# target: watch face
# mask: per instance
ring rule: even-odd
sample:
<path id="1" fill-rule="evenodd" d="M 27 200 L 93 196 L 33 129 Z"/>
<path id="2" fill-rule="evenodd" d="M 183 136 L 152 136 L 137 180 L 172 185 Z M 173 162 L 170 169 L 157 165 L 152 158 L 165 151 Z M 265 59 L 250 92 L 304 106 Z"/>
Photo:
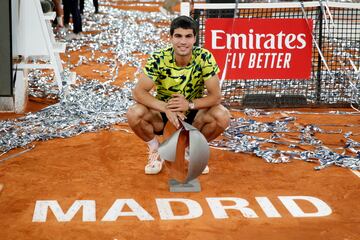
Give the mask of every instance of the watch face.
<path id="1" fill-rule="evenodd" d="M 194 103 L 192 102 L 190 103 L 189 104 L 189 109 L 193 110 L 195 107 Z"/>

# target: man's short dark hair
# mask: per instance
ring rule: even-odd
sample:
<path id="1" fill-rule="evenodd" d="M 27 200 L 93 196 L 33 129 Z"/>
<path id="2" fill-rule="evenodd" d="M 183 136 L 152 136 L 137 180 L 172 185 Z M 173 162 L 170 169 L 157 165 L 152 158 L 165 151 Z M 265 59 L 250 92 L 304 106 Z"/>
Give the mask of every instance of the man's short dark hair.
<path id="1" fill-rule="evenodd" d="M 172 20 L 170 27 L 170 35 L 172 36 L 174 33 L 175 29 L 179 28 L 188 29 L 192 29 L 195 37 L 197 35 L 198 25 L 196 21 L 190 17 L 186 16 L 180 16 Z"/>

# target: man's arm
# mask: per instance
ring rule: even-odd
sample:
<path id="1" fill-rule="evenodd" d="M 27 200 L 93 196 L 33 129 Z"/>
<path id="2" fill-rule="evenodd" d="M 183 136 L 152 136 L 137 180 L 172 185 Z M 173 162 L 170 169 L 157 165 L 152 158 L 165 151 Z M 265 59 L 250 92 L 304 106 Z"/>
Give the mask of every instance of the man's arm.
<path id="1" fill-rule="evenodd" d="M 207 90 L 207 96 L 203 97 L 204 98 L 194 99 L 193 102 L 195 104 L 195 109 L 209 108 L 213 106 L 217 105 L 221 103 L 221 95 L 220 82 L 217 74 L 205 81 L 205 85 Z"/>
<path id="2" fill-rule="evenodd" d="M 207 89 L 207 96 L 197 99 L 193 100 L 194 106 L 195 104 L 195 109 L 209 108 L 213 106 L 217 105 L 221 103 L 221 93 L 219 79 L 217 74 L 205 81 L 205 85 Z M 187 101 L 183 95 L 179 94 L 174 94 L 172 98 L 169 101 L 167 107 L 173 111 L 182 112 L 187 111 L 189 108 L 189 101 Z"/>
<path id="3" fill-rule="evenodd" d="M 136 101 L 152 109 L 156 110 L 160 112 L 165 112 L 166 110 L 166 103 L 157 99 L 153 96 L 150 94 L 150 90 L 155 86 L 153 81 L 147 76 L 143 73 L 141 73 L 140 77 L 138 82 L 133 90 L 133 96 Z"/>
<path id="4" fill-rule="evenodd" d="M 185 116 L 180 112 L 173 111 L 167 108 L 167 103 L 157 99 L 150 94 L 150 90 L 155 86 L 153 81 L 147 76 L 143 73 L 140 76 L 139 80 L 135 87 L 133 91 L 133 96 L 136 101 L 137 102 L 146 106 L 151 109 L 161 112 L 165 113 L 169 121 L 177 128 L 179 128 L 180 124 L 179 123 L 178 117 L 184 120 Z"/>

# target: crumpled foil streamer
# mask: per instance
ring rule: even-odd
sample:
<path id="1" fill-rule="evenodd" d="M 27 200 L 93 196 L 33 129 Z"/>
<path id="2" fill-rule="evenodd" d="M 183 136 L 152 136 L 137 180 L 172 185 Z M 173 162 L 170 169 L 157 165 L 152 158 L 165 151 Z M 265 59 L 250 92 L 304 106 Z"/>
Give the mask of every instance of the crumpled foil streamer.
<path id="1" fill-rule="evenodd" d="M 34 97 L 39 98 L 54 99 L 58 99 L 59 95 L 59 89 L 57 85 L 56 86 L 53 80 L 54 80 L 54 74 L 52 73 L 50 74 L 45 72 L 41 70 L 31 70 L 33 71 L 29 71 L 28 77 L 29 81 L 29 90 L 28 95 Z"/>
<path id="2" fill-rule="evenodd" d="M 67 94 L 63 95 L 59 103 L 47 107 L 38 112 L 25 114 L 26 116 L 12 120 L 0 121 L 0 149 L 1 155 L 15 148 L 21 147 L 25 148 L 35 141 L 42 141 L 57 138 L 65 138 L 75 136 L 87 132 L 94 132 L 99 130 L 108 128 L 117 123 L 126 122 L 125 114 L 129 106 L 133 104 L 131 97 L 131 89 L 134 84 L 129 82 L 125 84 L 123 88 L 121 88 L 93 80 L 84 81 L 77 86 L 69 86 Z"/>
<path id="3" fill-rule="evenodd" d="M 267 123 L 258 122 L 254 120 L 246 120 L 242 118 L 239 118 L 234 121 L 231 122 L 230 126 L 234 126 L 237 132 L 238 131 L 257 133 L 262 132 L 289 132 L 288 126 L 287 126 L 289 122 L 291 122 L 295 121 L 295 117 L 286 117 L 275 120 L 274 122 L 265 122 Z"/>
<path id="4" fill-rule="evenodd" d="M 171 19 L 158 12 L 127 11 L 103 6 L 101 8 L 102 14 L 94 14 L 85 12 L 84 17 L 83 32 L 90 32 L 90 34 L 85 34 L 81 39 L 68 42 L 67 47 L 67 51 L 78 51 L 81 47 L 85 47 L 91 50 L 98 50 L 104 53 L 110 52 L 114 54 L 117 61 L 119 61 L 122 65 L 126 64 L 137 67 L 141 67 L 141 57 L 169 44 L 160 38 L 169 31 L 168 23 L 163 28 L 160 23 L 166 23 Z M 59 39 L 64 36 L 58 35 Z M 68 66 L 71 68 L 75 66 Z"/>
<path id="5" fill-rule="evenodd" d="M 360 116 L 360 113 L 358 112 L 345 111 L 333 110 L 326 112 L 314 112 L 314 110 L 310 111 L 312 112 L 307 111 L 301 112 L 302 111 L 288 110 L 275 110 L 267 111 L 263 109 L 244 108 L 246 109 L 237 110 L 235 109 L 232 111 L 243 112 L 248 116 L 251 117 L 268 116 L 272 116 L 270 115 L 281 113 L 279 114 L 287 115 L 291 114 L 296 115 L 310 115 L 308 114 L 315 115 L 345 115 Z M 344 124 L 342 125 L 346 125 L 348 124 Z"/>
<path id="6" fill-rule="evenodd" d="M 224 139 L 212 141 L 210 145 L 215 148 L 232 151 L 239 153 L 252 153 L 270 163 L 287 163 L 293 159 L 320 163 L 313 169 L 318 170 L 334 165 L 356 170 L 360 170 L 360 143 L 353 140 L 349 137 L 353 134 L 350 132 L 345 133 L 344 136 L 347 140 L 345 146 L 341 149 L 347 149 L 353 155 L 340 154 L 327 147 L 319 140 L 315 138 L 315 133 L 332 133 L 332 131 L 328 132 L 323 130 L 317 126 L 313 125 L 307 125 L 298 128 L 299 135 L 296 141 L 287 139 L 281 132 L 293 132 L 292 128 L 287 125 L 294 122 L 296 118 L 290 117 L 281 119 L 270 123 L 260 123 L 254 120 L 248 120 L 241 118 L 233 118 L 230 125 L 223 134 Z M 290 149 L 295 148 L 302 149 L 301 146 L 311 146 L 315 149 L 312 151 L 304 150 L 302 151 L 298 150 L 286 151 L 277 149 L 274 145 L 287 145 Z M 250 135 L 244 133 L 260 133 L 267 132 L 274 133 L 268 138 L 263 138 Z M 263 147 L 264 142 L 274 144 L 272 147 Z M 254 116 L 256 110 L 248 111 Z"/>
<path id="7" fill-rule="evenodd" d="M 358 111 L 359 111 L 356 107 L 360 108 L 360 95 L 359 91 L 360 81 L 360 44 L 359 39 L 343 39 L 337 38 L 333 31 L 339 27 L 334 23 L 333 13 L 328 5 L 328 1 L 324 2 L 320 1 L 319 3 L 324 14 L 324 20 L 325 24 L 326 36 L 329 40 L 330 49 L 334 50 L 333 51 L 333 58 L 340 63 L 341 67 L 340 72 L 345 73 L 348 81 L 349 88 L 351 89 L 350 102 L 352 107 Z M 333 79 L 336 77 L 332 77 Z M 356 104 L 356 106 L 353 105 Z"/>
<path id="8" fill-rule="evenodd" d="M 99 73 L 99 77 L 103 78 L 106 75 L 105 81 L 111 82 L 115 81 L 118 76 L 119 69 L 125 64 L 136 67 L 139 70 L 144 60 L 144 56 L 153 52 L 157 49 L 165 47 L 168 43 L 161 38 L 168 33 L 170 16 L 165 16 L 158 12 L 126 11 L 104 6 L 100 7 L 101 14 L 93 14 L 90 4 L 86 2 L 83 18 L 83 31 L 87 33 L 80 39 L 67 41 L 67 53 L 80 50 L 92 52 L 89 58 L 80 53 L 75 64 L 70 64 L 71 55 L 67 54 L 67 60 L 62 60 L 65 65 L 65 70 L 69 71 L 82 65 L 88 65 L 92 63 L 103 64 L 107 65 L 109 69 L 100 71 L 96 69 L 92 71 Z M 55 82 L 53 74 L 45 73 L 39 70 L 35 70 L 29 73 L 29 95 L 34 97 L 56 99 L 60 94 Z M 56 38 L 65 41 L 64 37 L 72 31 L 63 29 L 56 32 Z M 111 53 L 112 57 L 102 56 L 95 57 L 95 51 L 105 54 Z"/>

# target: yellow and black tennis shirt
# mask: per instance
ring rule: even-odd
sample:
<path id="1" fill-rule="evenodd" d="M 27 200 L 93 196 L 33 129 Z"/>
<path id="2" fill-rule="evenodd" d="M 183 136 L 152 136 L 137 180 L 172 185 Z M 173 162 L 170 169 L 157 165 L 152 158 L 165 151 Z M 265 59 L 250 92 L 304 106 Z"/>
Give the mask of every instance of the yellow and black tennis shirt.
<path id="1" fill-rule="evenodd" d="M 204 86 L 205 81 L 212 77 L 220 71 L 213 55 L 208 50 L 197 47 L 193 47 L 192 54 L 192 58 L 189 64 L 184 67 L 178 67 L 175 61 L 174 50 L 171 46 L 167 48 L 162 49 L 153 53 L 151 57 L 148 59 L 143 71 L 149 78 L 153 80 L 156 86 L 156 98 L 163 101 L 166 101 L 171 98 L 172 94 L 179 93 L 185 96 L 189 100 L 203 97 L 205 85 Z"/>

